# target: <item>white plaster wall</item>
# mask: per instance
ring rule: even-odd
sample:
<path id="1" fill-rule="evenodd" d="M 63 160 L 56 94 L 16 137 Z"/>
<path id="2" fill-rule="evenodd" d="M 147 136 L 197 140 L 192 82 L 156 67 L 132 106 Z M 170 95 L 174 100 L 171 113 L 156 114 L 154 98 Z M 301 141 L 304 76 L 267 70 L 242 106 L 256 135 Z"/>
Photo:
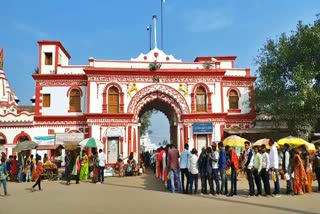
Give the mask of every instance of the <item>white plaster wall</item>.
<path id="1" fill-rule="evenodd" d="M 225 76 L 244 76 L 242 77 L 246 76 L 246 71 L 244 70 L 227 70 L 225 74 Z"/>
<path id="2" fill-rule="evenodd" d="M 41 73 L 43 74 L 47 74 L 54 73 L 54 66 L 57 59 L 55 59 L 55 55 L 56 47 L 55 45 L 44 45 L 42 46 L 41 59 Z M 45 53 L 47 52 L 51 52 L 52 54 L 52 65 L 45 65 Z"/>
<path id="3" fill-rule="evenodd" d="M 58 55 L 61 55 L 60 61 L 58 61 L 58 64 L 62 64 L 60 65 L 65 66 L 69 64 L 69 59 L 68 58 L 63 51 L 59 48 L 58 53 Z"/>
<path id="4" fill-rule="evenodd" d="M 96 82 L 90 82 L 90 96 L 86 98 L 90 101 L 90 112 L 88 113 L 102 113 L 103 95 L 103 90 L 105 86 L 105 85 L 100 84 L 99 87 L 98 93 L 97 94 L 97 89 L 98 87 Z"/>
<path id="5" fill-rule="evenodd" d="M 71 66 L 66 66 L 68 67 L 57 67 L 57 73 L 60 74 L 84 74 L 84 70 L 83 72 L 84 66 L 79 66 L 75 67 Z"/>
<path id="6" fill-rule="evenodd" d="M 219 82 L 215 82 L 213 86 L 211 87 L 213 88 L 212 91 L 213 93 L 211 98 L 212 108 L 212 112 L 214 113 L 218 113 L 222 112 L 221 99 L 221 83 Z"/>
<path id="7" fill-rule="evenodd" d="M 227 69 L 228 68 L 232 68 L 232 61 L 221 61 L 220 68 Z"/>
<path id="8" fill-rule="evenodd" d="M 42 114 L 45 115 L 82 115 L 86 110 L 86 95 L 87 97 L 86 90 L 86 86 L 82 86 L 80 87 L 83 93 L 83 95 L 81 98 L 81 108 L 82 112 L 68 112 L 69 108 L 69 97 L 67 97 L 67 92 L 70 87 L 44 87 L 41 92 L 41 94 L 50 94 L 50 107 L 42 107 Z"/>
<path id="9" fill-rule="evenodd" d="M 220 141 L 221 139 L 220 127 L 221 125 L 217 123 L 213 123 L 214 128 L 212 137 L 212 141 Z M 211 141 L 210 143 L 212 143 Z"/>
<path id="10" fill-rule="evenodd" d="M 241 109 L 241 114 L 245 114 L 250 112 L 249 94 L 249 89 L 246 87 L 237 87 L 240 92 L 241 96 L 239 98 L 239 109 Z M 229 100 L 227 94 L 227 90 L 228 92 L 229 87 L 223 87 L 224 105 L 224 109 L 226 113 L 229 108 Z"/>
<path id="11" fill-rule="evenodd" d="M 148 69 L 149 67 L 149 63 L 151 62 L 140 62 L 122 61 L 94 61 L 93 65 L 95 66 L 93 67 L 99 67 L 99 68 L 103 67 L 108 68 L 144 68 Z M 198 63 L 192 62 L 186 63 L 180 62 L 182 63 L 172 63 L 160 62 L 161 64 L 161 69 L 202 69 L 203 67 L 203 63 Z"/>

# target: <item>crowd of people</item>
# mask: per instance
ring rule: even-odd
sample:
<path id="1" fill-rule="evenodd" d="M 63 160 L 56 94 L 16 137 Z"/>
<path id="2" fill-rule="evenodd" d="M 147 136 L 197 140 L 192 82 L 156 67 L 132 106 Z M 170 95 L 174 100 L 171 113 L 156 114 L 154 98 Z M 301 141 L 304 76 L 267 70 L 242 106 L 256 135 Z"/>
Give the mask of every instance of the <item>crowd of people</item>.
<path id="1" fill-rule="evenodd" d="M 202 147 L 200 155 L 194 147 L 190 152 L 188 143 L 184 145 L 184 149 L 181 154 L 172 144 L 156 149 L 150 158 L 150 163 L 154 170 L 156 177 L 162 180 L 167 188 L 173 192 L 179 192 L 187 194 L 198 194 L 198 181 L 200 178 L 201 186 L 200 194 L 207 195 L 225 195 L 231 197 L 238 194 L 237 182 L 240 171 L 244 172 L 248 181 L 248 196 L 254 196 L 279 197 L 281 193 L 280 188 L 280 178 L 286 180 L 286 190 L 285 194 L 290 195 L 303 195 L 301 194 L 312 192 L 312 184 L 313 180 L 318 180 L 318 192 L 320 192 L 320 144 L 315 153 L 309 153 L 305 145 L 298 148 L 292 148 L 286 143 L 279 151 L 274 141 L 270 140 L 268 145 L 264 145 L 252 147 L 251 143 L 247 141 L 244 144 L 244 153 L 240 159 L 234 148 L 229 146 L 224 146 L 223 142 L 214 143 L 209 147 Z M 273 183 L 273 191 L 271 192 L 271 183 Z M 230 182 L 230 189 L 227 187 Z"/>
<path id="2" fill-rule="evenodd" d="M 44 163 L 49 161 L 46 155 L 43 158 L 43 163 L 40 155 L 36 154 L 36 158 L 32 155 L 26 152 L 19 152 L 17 161 L 17 156 L 10 155 L 7 160 L 5 153 L 1 153 L 0 174 L 0 184 L 3 188 L 5 197 L 8 193 L 7 186 L 7 181 L 16 182 L 20 183 L 23 182 L 35 182 L 33 186 L 31 187 L 31 191 L 35 191 L 35 188 L 37 185 L 39 190 L 42 190 L 41 185 L 41 181 L 43 176 L 44 168 Z M 65 170 L 62 177 L 67 181 L 67 185 L 70 185 L 70 181 L 75 178 L 76 182 L 88 180 L 90 171 L 93 179 L 96 184 L 100 184 L 104 182 L 104 172 L 105 166 L 106 156 L 100 148 L 99 153 L 95 152 L 93 155 L 89 157 L 85 150 L 81 154 L 79 150 L 74 150 L 68 151 L 65 159 L 66 163 Z"/>
<path id="3" fill-rule="evenodd" d="M 18 161 L 16 156 L 10 156 L 6 160 L 6 154 L 2 152 L 1 154 L 0 175 L 0 184 L 2 185 L 4 192 L 4 196 L 8 195 L 7 186 L 7 181 L 18 182 L 29 182 L 34 181 L 35 183 L 30 190 L 34 191 L 36 186 L 41 190 L 41 175 L 43 171 L 43 165 L 41 161 L 42 160 L 41 156 L 37 155 L 35 159 L 33 155 L 23 155 L 23 153 L 18 153 Z"/>
<path id="4" fill-rule="evenodd" d="M 66 163 L 64 177 L 67 182 L 67 185 L 70 185 L 72 179 L 76 180 L 76 184 L 79 184 L 80 181 L 86 181 L 91 177 L 93 182 L 97 184 L 102 184 L 104 181 L 104 172 L 105 168 L 106 156 L 102 149 L 99 149 L 99 152 L 93 151 L 90 157 L 84 149 L 81 153 L 79 150 L 72 150 L 68 151 L 65 160 Z"/>

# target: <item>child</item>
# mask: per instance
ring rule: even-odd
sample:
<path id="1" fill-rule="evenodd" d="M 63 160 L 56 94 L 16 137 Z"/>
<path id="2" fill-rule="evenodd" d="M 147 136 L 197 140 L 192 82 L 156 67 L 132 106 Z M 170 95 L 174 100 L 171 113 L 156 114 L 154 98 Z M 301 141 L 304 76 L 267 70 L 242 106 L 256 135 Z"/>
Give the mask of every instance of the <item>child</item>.
<path id="1" fill-rule="evenodd" d="M 4 193 L 5 197 L 6 196 L 8 195 L 7 190 L 7 183 L 6 179 L 7 175 L 6 165 L 5 164 L 6 158 L 4 157 L 1 158 L 0 169 L 0 187 L 2 183 L 4 191 Z"/>
<path id="2" fill-rule="evenodd" d="M 26 182 L 30 182 L 31 180 L 31 162 L 32 161 L 28 160 L 26 166 L 25 165 L 26 177 Z"/>

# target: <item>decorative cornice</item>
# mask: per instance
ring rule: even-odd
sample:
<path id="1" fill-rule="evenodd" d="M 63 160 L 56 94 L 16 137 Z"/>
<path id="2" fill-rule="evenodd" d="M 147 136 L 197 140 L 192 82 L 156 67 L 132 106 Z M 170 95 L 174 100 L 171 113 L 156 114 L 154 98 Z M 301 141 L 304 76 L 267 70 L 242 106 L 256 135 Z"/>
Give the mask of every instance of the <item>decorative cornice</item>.
<path id="1" fill-rule="evenodd" d="M 175 76 L 174 74 L 171 76 L 166 75 L 166 76 L 161 75 L 157 72 L 150 76 L 130 76 L 132 75 L 126 76 L 119 75 L 109 76 L 100 75 L 94 76 L 88 76 L 88 81 L 97 82 L 126 82 L 124 83 L 133 82 L 138 82 L 136 83 L 142 82 L 146 83 L 147 82 L 155 82 L 153 81 L 153 77 L 156 73 L 156 76 L 160 79 L 162 83 L 172 83 L 183 82 L 190 83 L 195 82 L 193 83 L 202 82 L 218 82 L 222 81 L 222 77 L 211 77 L 209 76 L 205 77 L 191 76 L 193 77 L 181 76 Z"/>
<path id="2" fill-rule="evenodd" d="M 74 81 L 79 80 L 77 81 L 83 80 L 83 81 L 87 80 L 87 76 L 84 74 L 34 74 L 31 76 L 35 79 L 33 80 L 40 81 L 40 83 L 42 79 L 43 81 L 58 80 L 63 80 Z"/>

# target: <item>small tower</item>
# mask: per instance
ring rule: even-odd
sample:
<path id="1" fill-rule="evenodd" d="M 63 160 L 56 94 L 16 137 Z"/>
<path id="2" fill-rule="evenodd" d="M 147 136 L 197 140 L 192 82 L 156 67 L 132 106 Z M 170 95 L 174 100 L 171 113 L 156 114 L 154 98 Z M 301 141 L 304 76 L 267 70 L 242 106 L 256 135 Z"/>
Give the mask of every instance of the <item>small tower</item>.
<path id="1" fill-rule="evenodd" d="M 64 47 L 61 43 L 60 41 L 38 41 L 39 47 L 39 67 L 38 74 L 57 74 L 58 72 L 58 67 L 61 66 L 65 66 L 69 64 L 69 61 L 71 57 Z"/>

